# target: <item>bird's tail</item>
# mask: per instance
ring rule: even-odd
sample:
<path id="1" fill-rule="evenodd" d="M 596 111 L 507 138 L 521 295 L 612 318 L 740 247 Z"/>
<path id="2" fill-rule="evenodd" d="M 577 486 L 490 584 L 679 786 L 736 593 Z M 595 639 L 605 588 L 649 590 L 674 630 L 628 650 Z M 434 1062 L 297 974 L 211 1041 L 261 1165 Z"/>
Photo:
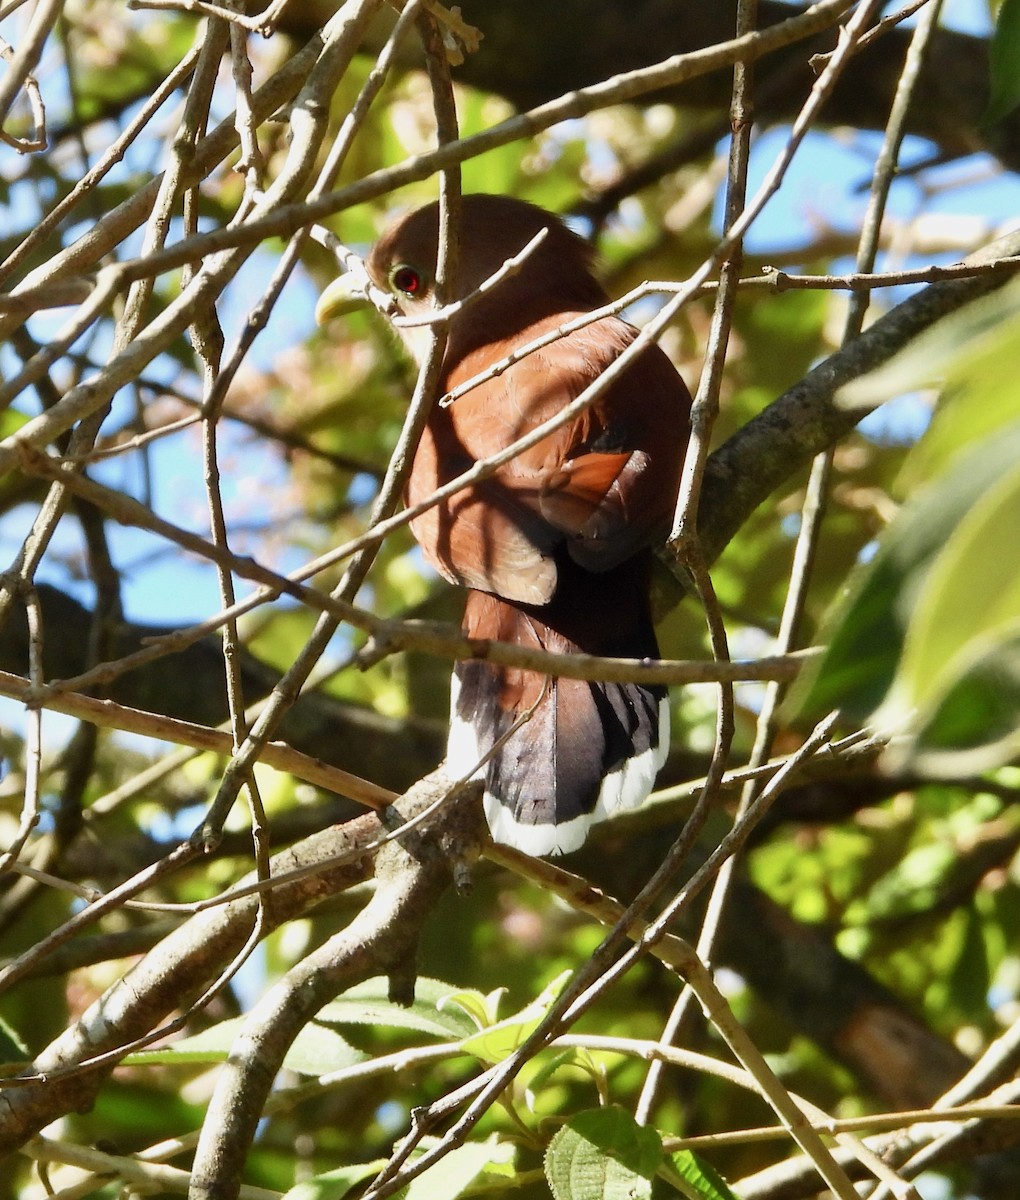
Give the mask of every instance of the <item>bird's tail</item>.
<path id="1" fill-rule="evenodd" d="M 454 775 L 474 774 L 485 781 L 485 810 L 493 838 L 536 855 L 567 853 L 583 844 L 588 827 L 622 809 L 638 807 L 648 795 L 668 752 L 669 722 L 666 688 L 641 684 L 596 682 L 564 678 L 478 660 L 458 661 L 453 678 L 447 767 Z M 654 658 L 658 652 L 647 601 L 647 564 L 633 560 L 609 572 L 594 575 L 568 563 L 561 564 L 556 596 L 548 607 L 518 605 L 488 594 L 470 591 L 463 626 L 469 637 L 498 640 L 558 653 Z"/>

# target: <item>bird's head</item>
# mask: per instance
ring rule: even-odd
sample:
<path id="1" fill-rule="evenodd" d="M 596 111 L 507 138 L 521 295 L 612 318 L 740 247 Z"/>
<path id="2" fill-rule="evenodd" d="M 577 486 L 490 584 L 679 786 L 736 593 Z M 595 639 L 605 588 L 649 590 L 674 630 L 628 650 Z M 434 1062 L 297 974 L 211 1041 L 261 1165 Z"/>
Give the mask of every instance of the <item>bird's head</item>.
<path id="1" fill-rule="evenodd" d="M 458 265 L 450 299 L 469 296 L 541 234 L 524 260 L 482 295 L 476 297 L 450 321 L 450 348 L 460 354 L 489 341 L 505 338 L 552 313 L 590 310 L 606 302 L 606 294 L 592 273 L 592 249 L 556 217 L 531 204 L 513 198 L 478 194 L 463 197 L 457 227 Z M 374 246 L 365 263 L 370 283 L 393 298 L 399 314 L 412 318 L 428 317 L 437 307 L 435 288 L 439 233 L 439 206 L 434 202 L 410 213 L 391 226 Z M 320 324 L 350 309 L 353 302 L 368 298 L 346 274 L 327 287 L 317 305 L 316 316 Z M 419 358 L 421 327 L 402 330 L 413 354 Z"/>

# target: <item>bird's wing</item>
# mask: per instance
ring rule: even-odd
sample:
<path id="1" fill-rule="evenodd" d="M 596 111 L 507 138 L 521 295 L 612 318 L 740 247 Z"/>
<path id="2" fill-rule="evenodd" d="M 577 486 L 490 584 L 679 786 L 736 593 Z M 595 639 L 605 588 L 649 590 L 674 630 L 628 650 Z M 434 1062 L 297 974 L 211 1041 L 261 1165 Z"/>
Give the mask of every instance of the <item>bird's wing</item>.
<path id="1" fill-rule="evenodd" d="M 645 350 L 588 410 L 446 502 L 414 520 L 413 529 L 429 560 L 451 581 L 530 604 L 547 604 L 556 586 L 555 548 L 565 543 L 572 558 L 588 570 L 602 573 L 630 557 L 647 543 L 655 526 L 666 520 L 674 500 L 691 399 L 674 368 L 658 346 Z M 577 331 L 516 362 L 443 409 L 434 410 L 416 457 L 407 499 L 414 504 L 475 463 L 489 458 L 554 416 L 586 389 L 634 338 L 636 331 L 621 321 L 611 318 Z M 503 356 L 499 344 L 490 344 L 464 360 L 446 381 L 451 388 Z M 557 326 L 573 314 L 562 314 L 550 323 Z M 537 325 L 528 335 L 545 332 Z"/>
<path id="2" fill-rule="evenodd" d="M 552 554 L 555 543 L 563 538 L 497 480 L 483 480 L 412 520 L 412 530 L 431 564 L 451 582 L 529 604 L 547 604 L 555 589 L 557 573 Z M 414 503 L 414 492 L 409 489 L 409 499 Z"/>
<path id="3" fill-rule="evenodd" d="M 520 479 L 509 481 L 502 473 L 476 482 L 413 519 L 411 528 L 431 565 L 452 582 L 525 603 L 542 605 L 549 601 L 556 586 L 556 567 L 551 554 L 562 537 L 539 513 L 537 476 L 525 487 Z M 518 435 L 500 419 L 502 383 L 495 382 L 461 399 L 450 409 L 434 409 L 418 448 L 405 496 L 411 507 L 427 500 L 433 492 L 513 441 Z"/>
<path id="4" fill-rule="evenodd" d="M 590 571 L 605 571 L 625 560 L 647 544 L 656 527 L 666 522 L 675 501 L 683 448 L 688 437 L 690 396 L 673 366 L 657 345 L 644 350 L 583 416 L 564 430 L 554 456 L 537 465 L 540 473 L 539 510 L 543 518 L 564 535 L 572 558 Z M 622 321 L 610 319 L 584 329 L 550 347 L 552 360 L 535 366 L 559 381 L 565 392 L 558 407 L 577 397 L 629 344 L 636 332 Z"/>

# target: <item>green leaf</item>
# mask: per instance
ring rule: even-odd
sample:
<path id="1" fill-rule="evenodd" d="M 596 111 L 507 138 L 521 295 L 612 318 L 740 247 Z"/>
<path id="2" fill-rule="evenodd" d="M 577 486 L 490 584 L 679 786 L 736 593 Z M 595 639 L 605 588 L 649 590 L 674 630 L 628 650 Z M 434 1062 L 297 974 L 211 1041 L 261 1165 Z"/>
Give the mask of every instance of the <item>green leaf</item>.
<path id="1" fill-rule="evenodd" d="M 993 124 L 1007 115 L 1020 103 L 1020 0 L 1002 0 L 989 48 L 989 60 L 991 93 L 989 103 L 981 121 L 982 126 Z"/>
<path id="2" fill-rule="evenodd" d="M 366 1060 L 368 1056 L 353 1047 L 334 1031 L 315 1020 L 301 1029 L 284 1058 L 283 1066 L 302 1074 L 316 1076 L 343 1069 Z M 204 1063 L 225 1061 L 247 1018 L 241 1017 L 221 1022 L 207 1030 L 182 1040 L 166 1048 L 129 1055 L 124 1061 L 133 1065 Z"/>
<path id="3" fill-rule="evenodd" d="M 6 1064 L 27 1062 L 30 1058 L 29 1051 L 14 1028 L 0 1015 L 0 1062 Z"/>
<path id="4" fill-rule="evenodd" d="M 281 1200 L 340 1200 L 356 1185 L 379 1172 L 386 1163 L 381 1159 L 374 1162 L 355 1164 L 335 1169 L 303 1181 L 285 1193 Z"/>
<path id="5" fill-rule="evenodd" d="M 693 1200 L 738 1200 L 725 1182 L 705 1160 L 690 1150 L 678 1150 L 668 1155 L 669 1166 L 678 1178 L 677 1182 L 683 1192 Z"/>
<path id="6" fill-rule="evenodd" d="M 126 1056 L 123 1062 L 127 1065 L 153 1065 L 195 1063 L 212 1063 L 225 1061 L 236 1038 L 244 1023 L 243 1016 L 221 1022 L 200 1033 L 155 1050 L 145 1050 Z"/>
<path id="7" fill-rule="evenodd" d="M 897 483 L 900 494 L 907 495 L 948 468 L 954 459 L 974 445 L 1020 419 L 1020 393 L 1014 366 L 1020 357 L 1020 280 L 1015 280 L 936 323 L 883 366 L 840 389 L 837 403 L 849 407 L 872 407 L 903 393 L 936 389 L 943 393 L 931 424 L 922 440 L 910 453 Z"/>
<path id="8" fill-rule="evenodd" d="M 971 653 L 976 639 L 985 640 L 1020 619 L 1020 580 L 1014 555 L 1002 544 L 1003 532 L 1020 529 L 1020 460 L 991 474 L 991 446 L 986 446 L 980 462 L 986 465 L 985 490 L 948 530 L 945 547 L 934 557 L 909 624 L 900 671 L 901 703 L 909 708 L 924 704 L 926 698 L 937 692 L 947 673 L 958 674 L 957 656 Z M 1020 425 L 1004 441 L 1020 455 Z"/>
<path id="9" fill-rule="evenodd" d="M 570 972 L 566 971 L 557 976 L 536 999 L 513 1016 L 490 1026 L 464 1039 L 460 1047 L 484 1061 L 492 1063 L 500 1062 L 514 1052 L 530 1035 L 546 1016 L 569 977 Z"/>
<path id="10" fill-rule="evenodd" d="M 652 1180 L 664 1160 L 661 1141 L 656 1129 L 638 1125 L 630 1113 L 617 1106 L 580 1112 L 558 1131 L 550 1143 L 545 1158 L 545 1172 L 554 1200 L 642 1200 L 651 1196 Z"/>
<path id="11" fill-rule="evenodd" d="M 434 1200 L 438 1197 L 451 1200 L 460 1195 L 485 1171 L 506 1178 L 514 1173 L 515 1146 L 499 1140 L 494 1134 L 485 1143 L 470 1143 L 452 1150 L 410 1183 L 400 1194 L 403 1200 Z M 385 1159 L 351 1165 L 324 1172 L 293 1187 L 284 1194 L 281 1200 L 341 1200 L 353 1187 L 379 1172 L 385 1166 Z"/>
<path id="12" fill-rule="evenodd" d="M 457 994 L 450 985 L 437 980 L 418 978 L 415 988 L 415 998 L 410 1007 L 391 1002 L 388 997 L 388 980 L 377 976 L 352 989 L 320 1010 L 318 1020 L 329 1023 L 367 1025 L 420 1032 L 445 1040 L 458 1040 L 475 1032 L 476 1026 L 464 1013 L 445 1004 L 451 994 Z"/>
<path id="13" fill-rule="evenodd" d="M 901 751 L 901 757 L 889 757 L 892 765 L 910 765 L 921 774 L 937 778 L 968 778 L 1014 760 L 1020 755 L 1020 628 L 1019 624 L 1009 631 L 1009 635 L 975 639 L 972 655 L 961 666 L 960 673 L 919 717 L 915 739 Z"/>
<path id="14" fill-rule="evenodd" d="M 1020 357 L 1020 282 L 1015 281 L 936 325 L 883 368 L 841 392 L 841 402 L 871 404 L 901 392 L 936 383 L 947 390 L 930 429 L 908 456 L 900 477 L 900 489 L 912 498 L 882 536 L 872 562 L 862 570 L 833 622 L 829 647 L 821 663 L 797 689 L 804 710 L 816 717 L 837 706 L 849 720 L 886 725 L 906 734 L 886 755 L 885 766 L 956 779 L 1003 764 L 1020 753 L 1020 667 L 1017 650 L 1020 625 L 1020 585 L 1008 547 L 1011 531 L 1020 527 L 1020 384 L 1015 365 Z"/>
<path id="15" fill-rule="evenodd" d="M 944 475 L 912 499 L 882 536 L 872 562 L 860 569 L 854 587 L 835 615 L 825 654 L 794 695 L 792 702 L 813 716 L 838 707 L 849 720 L 864 723 L 881 707 L 886 719 L 905 717 L 916 705 L 931 707 L 939 690 L 944 694 L 969 654 L 1007 627 L 1018 602 L 1017 585 L 1008 577 L 1011 555 L 1002 553 L 1001 530 L 1017 527 L 1017 493 L 1020 486 L 1020 423 L 962 455 Z"/>
<path id="16" fill-rule="evenodd" d="M 409 1183 L 403 1200 L 452 1200 L 463 1193 L 486 1168 L 495 1167 L 500 1174 L 505 1174 L 505 1165 L 512 1161 L 514 1154 L 513 1145 L 502 1143 L 492 1137 L 484 1143 L 470 1143 L 453 1150 Z"/>
<path id="17" fill-rule="evenodd" d="M 0 437 L 4 438 L 15 434 L 30 418 L 12 406 L 0 412 Z"/>
<path id="18" fill-rule="evenodd" d="M 556 1054 L 543 1064 L 529 1080 L 528 1093 L 536 1093 L 557 1072 L 566 1067 L 575 1068 L 588 1076 L 600 1087 L 604 1084 L 607 1072 L 604 1064 L 585 1047 L 570 1047 Z"/>
<path id="19" fill-rule="evenodd" d="M 470 989 L 464 989 L 451 993 L 440 1000 L 438 1006 L 441 1010 L 452 1005 L 457 1007 L 468 1016 L 477 1029 L 483 1029 L 495 1023 L 498 1019 L 499 1008 L 508 990 L 506 987 L 500 987 L 486 994 Z"/>
<path id="20" fill-rule="evenodd" d="M 908 457 L 897 483 L 900 494 L 907 495 L 948 468 L 962 452 L 1020 420 L 1020 395 L 1015 366 L 1020 357 L 1020 287 L 1014 282 L 938 324 L 931 332 L 934 337 L 918 350 L 930 362 L 949 354 L 940 372 L 946 387 L 928 432 Z"/>

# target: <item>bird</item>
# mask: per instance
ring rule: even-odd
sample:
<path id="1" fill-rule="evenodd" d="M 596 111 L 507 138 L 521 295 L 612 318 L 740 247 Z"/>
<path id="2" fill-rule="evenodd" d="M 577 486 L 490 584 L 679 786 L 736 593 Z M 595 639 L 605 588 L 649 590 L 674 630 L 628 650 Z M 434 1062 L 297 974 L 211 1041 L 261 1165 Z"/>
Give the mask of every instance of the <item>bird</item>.
<path id="1" fill-rule="evenodd" d="M 444 579 L 467 589 L 463 633 L 551 652 L 655 660 L 659 653 L 649 599 L 653 541 L 672 515 L 689 431 L 691 397 L 676 368 L 659 345 L 650 342 L 584 412 L 484 477 L 409 522 L 425 558 Z M 432 405 L 403 497 L 413 507 L 440 487 L 558 414 L 601 375 L 639 335 L 637 329 L 616 315 L 604 315 L 518 358 L 527 345 L 610 303 L 595 273 L 593 247 L 557 216 L 515 197 L 471 193 L 462 197 L 456 235 L 459 248 L 455 293 L 468 300 L 449 317 L 440 388 L 453 402 Z M 592 824 L 644 803 L 668 752 L 670 725 L 667 689 L 646 683 L 590 682 L 477 659 L 458 660 L 453 671 L 446 769 L 451 775 L 484 780 L 484 807 L 492 838 L 539 858 L 580 849 Z M 379 237 L 364 263 L 368 277 L 402 317 L 427 318 L 435 313 L 440 206 L 432 202 L 400 218 Z M 321 325 L 367 298 L 365 285 L 348 272 L 327 285 L 316 307 Z M 423 358 L 422 324 L 398 329 L 413 357 Z M 461 394 L 456 389 L 487 371 L 489 376 Z M 503 266 L 526 247 L 530 249 L 511 269 Z"/>

